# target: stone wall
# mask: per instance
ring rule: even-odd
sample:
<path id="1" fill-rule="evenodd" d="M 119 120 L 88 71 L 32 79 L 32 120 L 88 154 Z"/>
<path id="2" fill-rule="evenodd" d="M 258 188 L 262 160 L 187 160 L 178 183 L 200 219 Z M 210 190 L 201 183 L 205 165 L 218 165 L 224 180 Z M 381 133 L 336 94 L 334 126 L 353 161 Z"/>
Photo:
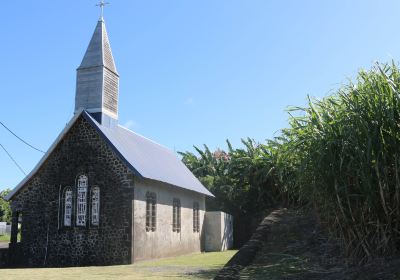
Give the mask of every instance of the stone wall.
<path id="1" fill-rule="evenodd" d="M 101 138 L 93 127 L 81 116 L 53 152 L 37 173 L 13 199 L 11 206 L 13 210 L 22 213 L 21 246 L 29 266 L 67 266 L 127 264 L 131 263 L 132 233 L 132 221 L 133 175 Z M 82 174 L 88 175 L 89 187 L 100 186 L 100 226 L 89 226 L 90 217 L 88 212 L 86 228 L 73 226 L 69 228 L 62 225 L 62 198 L 64 187 L 71 186 L 74 190 L 74 210 L 76 207 L 76 178 Z M 71 224 L 75 224 L 75 214 Z M 88 191 L 88 205 L 90 196 Z"/>
<path id="2" fill-rule="evenodd" d="M 9 249 L 7 248 L 0 248 L 0 268 L 3 268 L 8 267 L 8 253 Z"/>
<path id="3" fill-rule="evenodd" d="M 203 248 L 204 227 L 203 226 L 205 205 L 205 196 L 201 194 L 179 188 L 160 182 L 135 178 L 134 222 L 134 248 L 133 257 L 135 261 L 149 259 L 168 257 L 197 252 L 201 252 Z M 146 232 L 146 194 L 148 191 L 156 193 L 157 199 L 157 227 L 155 232 Z M 173 206 L 172 208 L 174 198 L 180 199 L 181 207 L 181 232 L 173 232 Z M 200 228 L 199 232 L 193 232 L 193 205 L 195 201 L 199 204 Z"/>

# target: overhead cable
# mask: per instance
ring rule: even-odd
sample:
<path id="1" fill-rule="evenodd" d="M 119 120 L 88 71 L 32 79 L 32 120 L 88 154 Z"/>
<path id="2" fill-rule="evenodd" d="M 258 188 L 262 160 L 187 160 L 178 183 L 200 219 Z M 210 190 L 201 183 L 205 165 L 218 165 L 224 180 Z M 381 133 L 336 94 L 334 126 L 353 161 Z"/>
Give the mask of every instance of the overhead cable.
<path id="1" fill-rule="evenodd" d="M 19 169 L 24 175 L 27 175 L 23 169 L 21 167 L 11 155 L 5 148 L 1 143 L 0 146 L 6 153 L 9 157 Z"/>
<path id="2" fill-rule="evenodd" d="M 0 120 L 0 124 L 14 136 L 22 142 L 33 149 L 42 153 L 46 153 L 45 152 L 33 146 L 27 142 L 17 135 L 12 131 L 3 123 Z"/>

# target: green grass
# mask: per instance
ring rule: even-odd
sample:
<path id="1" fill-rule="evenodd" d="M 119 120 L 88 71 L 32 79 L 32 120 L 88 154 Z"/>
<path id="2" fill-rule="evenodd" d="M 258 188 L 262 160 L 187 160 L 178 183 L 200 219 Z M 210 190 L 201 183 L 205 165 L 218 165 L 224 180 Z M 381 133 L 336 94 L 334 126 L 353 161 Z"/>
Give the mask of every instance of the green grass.
<path id="1" fill-rule="evenodd" d="M 10 241 L 11 236 L 7 234 L 5 235 L 0 235 L 0 242 L 4 242 L 9 243 Z M 19 241 L 21 240 L 21 236 L 20 231 L 17 236 L 17 240 Z"/>
<path id="2" fill-rule="evenodd" d="M 298 275 L 305 272 L 309 271 L 311 269 L 308 264 L 306 259 L 301 257 L 282 254 L 269 254 L 271 258 L 269 263 L 261 264 L 253 264 L 245 268 L 240 274 L 240 278 L 243 279 L 261 280 L 262 279 L 280 279 L 286 276 L 291 275 Z"/>
<path id="3" fill-rule="evenodd" d="M 14 280 L 21 280 L 25 279 L 34 280 L 50 279 L 67 280 L 85 279 L 89 280 L 96 279 L 122 279 L 120 280 L 143 279 L 158 280 L 167 279 L 171 280 L 176 279 L 189 279 L 193 280 L 208 279 L 212 279 L 223 266 L 237 251 L 222 252 L 195 254 L 153 261 L 147 261 L 136 263 L 132 265 L 118 266 L 89 267 L 69 268 L 22 269 L 0 269 L 1 279 Z"/>
<path id="4" fill-rule="evenodd" d="M 10 235 L 0 235 L 0 242 L 10 242 Z"/>

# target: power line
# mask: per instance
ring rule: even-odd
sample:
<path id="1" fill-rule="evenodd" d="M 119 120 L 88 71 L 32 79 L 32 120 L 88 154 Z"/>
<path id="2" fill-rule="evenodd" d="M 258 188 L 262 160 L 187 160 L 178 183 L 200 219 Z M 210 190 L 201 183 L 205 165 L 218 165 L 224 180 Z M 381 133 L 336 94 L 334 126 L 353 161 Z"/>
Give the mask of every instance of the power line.
<path id="1" fill-rule="evenodd" d="M 24 175 L 27 175 L 23 169 L 21 167 L 15 160 L 11 155 L 5 148 L 1 143 L 0 146 L 6 153 L 9 157 L 20 170 Z"/>
<path id="2" fill-rule="evenodd" d="M 27 145 L 33 149 L 42 153 L 46 153 L 45 152 L 35 147 L 28 143 L 24 140 L 18 136 L 5 125 L 0 121 L 0 124 L 13 135 L 22 142 Z"/>

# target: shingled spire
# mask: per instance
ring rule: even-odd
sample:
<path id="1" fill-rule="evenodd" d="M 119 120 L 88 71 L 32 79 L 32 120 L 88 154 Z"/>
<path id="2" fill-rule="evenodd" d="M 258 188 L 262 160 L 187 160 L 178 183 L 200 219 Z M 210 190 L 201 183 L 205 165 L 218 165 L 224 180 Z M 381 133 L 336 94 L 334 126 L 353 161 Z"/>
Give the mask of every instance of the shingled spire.
<path id="1" fill-rule="evenodd" d="M 101 125 L 112 126 L 116 124 L 118 120 L 118 103 L 119 81 L 119 76 L 116 69 L 104 21 L 101 17 L 97 24 L 93 35 L 80 66 L 77 70 L 77 78 L 75 104 L 75 113 L 82 109 L 84 109 L 92 115 Z"/>

